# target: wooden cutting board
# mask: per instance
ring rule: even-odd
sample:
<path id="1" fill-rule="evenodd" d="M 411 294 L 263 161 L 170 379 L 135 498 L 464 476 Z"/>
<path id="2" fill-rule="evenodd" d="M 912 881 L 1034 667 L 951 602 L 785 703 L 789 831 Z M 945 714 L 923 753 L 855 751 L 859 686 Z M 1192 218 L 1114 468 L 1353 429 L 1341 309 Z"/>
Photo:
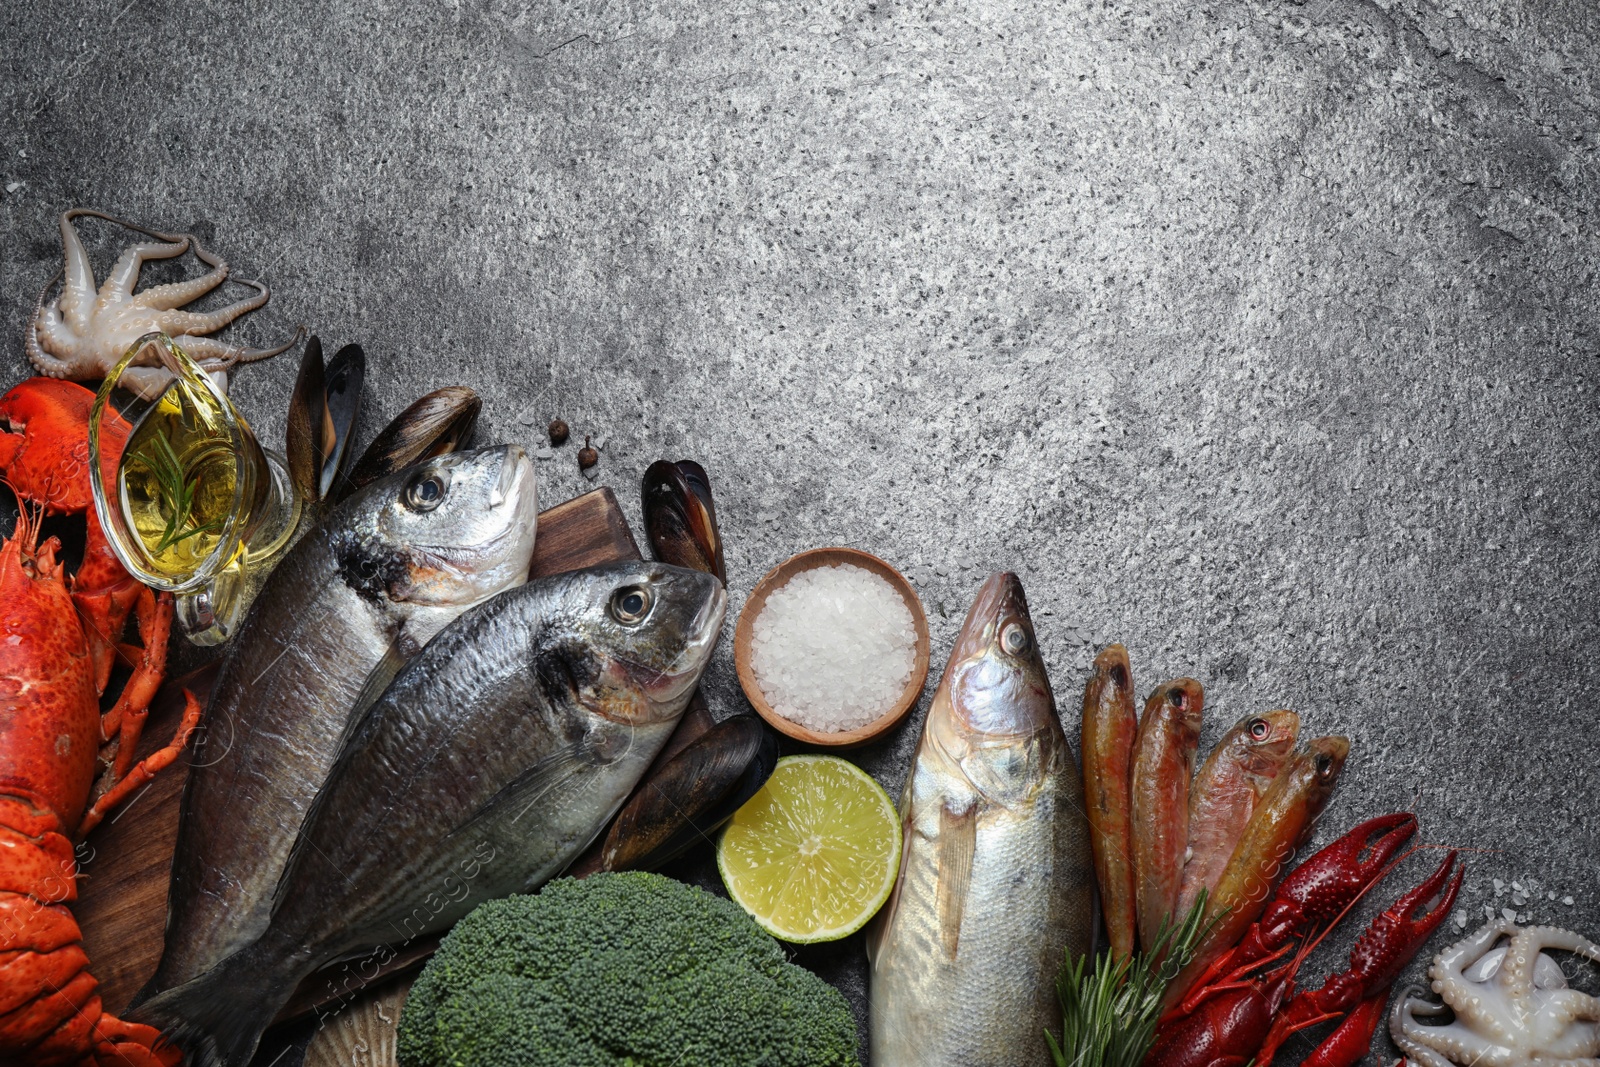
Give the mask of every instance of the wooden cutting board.
<path id="1" fill-rule="evenodd" d="M 187 762 L 181 761 L 161 774 L 90 835 L 80 853 L 78 901 L 73 908 L 107 1010 L 118 1014 L 154 971 L 161 952 L 170 866 L 176 841 L 180 801 Z M 640 558 L 638 547 L 611 489 L 603 487 L 541 513 L 531 571 L 536 578 L 615 560 Z M 319 973 L 306 980 L 280 1019 L 290 1018 L 348 998 L 356 989 L 425 960 L 437 943 L 433 940 L 409 947 L 375 975 L 361 977 L 349 968 Z M 202 700 L 208 699 L 216 663 L 166 685 L 153 704 L 139 750 L 141 759 L 169 741 L 179 722 L 184 685 Z"/>

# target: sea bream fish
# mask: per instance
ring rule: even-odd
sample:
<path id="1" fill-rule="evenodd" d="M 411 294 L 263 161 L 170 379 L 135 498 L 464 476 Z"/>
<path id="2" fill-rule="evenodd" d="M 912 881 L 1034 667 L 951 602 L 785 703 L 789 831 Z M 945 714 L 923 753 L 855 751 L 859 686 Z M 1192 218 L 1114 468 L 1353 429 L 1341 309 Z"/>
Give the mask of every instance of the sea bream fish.
<path id="1" fill-rule="evenodd" d="M 537 508 L 533 467 L 522 448 L 510 446 L 447 454 L 373 482 L 338 505 L 285 555 L 256 598 L 221 669 L 205 718 L 204 737 L 186 784 L 170 887 L 164 950 L 158 970 L 139 999 L 194 978 L 255 939 L 267 926 L 271 899 L 302 821 L 334 761 L 358 696 L 370 685 L 375 696 L 400 665 L 465 609 L 526 580 L 535 537 Z"/>
<path id="2" fill-rule="evenodd" d="M 483 901 L 533 889 L 562 870 L 603 829 L 672 732 L 699 680 L 723 620 L 727 596 L 714 576 L 657 563 L 628 561 L 547 577 L 500 595 L 463 615 L 408 664 L 355 728 L 305 826 L 263 937 L 201 977 L 139 1006 L 131 1015 L 167 1030 L 198 1066 L 246 1067 L 263 1031 L 304 978 L 329 961 L 357 956 L 380 963 L 409 940 L 447 928 Z"/>
<path id="3" fill-rule="evenodd" d="M 1087 953 L 1093 931 L 1091 850 L 1079 767 L 1063 731 L 1019 580 L 1013 573 L 997 573 L 983 584 L 958 637 L 927 717 L 901 805 L 905 838 L 898 882 L 869 942 L 871 1063 L 876 1067 L 1013 1067 L 1047 1062 L 1044 1030 L 1060 1028 L 1053 984 L 1067 952 Z"/>

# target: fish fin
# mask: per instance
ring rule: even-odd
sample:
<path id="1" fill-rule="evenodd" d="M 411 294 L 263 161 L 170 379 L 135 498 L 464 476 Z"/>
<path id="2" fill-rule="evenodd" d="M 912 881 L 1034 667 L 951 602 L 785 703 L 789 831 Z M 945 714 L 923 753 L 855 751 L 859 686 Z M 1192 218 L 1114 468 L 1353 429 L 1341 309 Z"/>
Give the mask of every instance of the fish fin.
<path id="1" fill-rule="evenodd" d="M 414 644 L 400 637 L 393 638 L 382 656 L 367 675 L 347 714 L 346 723 L 337 751 L 341 752 L 370 708 L 376 703 L 412 656 L 407 654 L 407 647 L 413 655 L 417 650 Z"/>
<path id="2" fill-rule="evenodd" d="M 941 942 L 947 957 L 952 960 L 956 958 L 964 907 L 968 894 L 976 842 L 977 802 L 962 811 L 954 811 L 947 805 L 940 808 L 938 857 L 937 902 Z"/>
<path id="3" fill-rule="evenodd" d="M 228 957 L 197 978 L 162 992 L 127 1012 L 125 1018 L 161 1029 L 165 1040 L 182 1048 L 191 1067 L 246 1067 L 259 1044 L 262 1034 L 288 1001 L 298 982 L 295 974 L 286 979 L 259 941 Z"/>
<path id="4" fill-rule="evenodd" d="M 460 825 L 450 832 L 448 838 L 464 837 L 485 824 L 491 824 L 508 815 L 514 822 L 535 805 L 592 766 L 591 762 L 582 758 L 578 746 L 568 745 L 544 758 L 502 787 Z M 596 835 L 610 822 L 613 811 L 597 826 Z"/>

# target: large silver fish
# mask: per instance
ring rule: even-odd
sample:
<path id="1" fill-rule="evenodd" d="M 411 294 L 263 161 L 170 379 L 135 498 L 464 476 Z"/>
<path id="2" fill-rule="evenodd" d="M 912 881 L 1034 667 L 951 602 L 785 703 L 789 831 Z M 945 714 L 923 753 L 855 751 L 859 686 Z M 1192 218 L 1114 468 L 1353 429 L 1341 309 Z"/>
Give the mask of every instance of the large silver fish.
<path id="1" fill-rule="evenodd" d="M 1066 951 L 1087 952 L 1092 932 L 1092 863 L 1079 768 L 1060 724 L 1020 582 L 1013 573 L 995 573 L 983 584 L 957 639 L 927 718 L 902 801 L 904 849 L 898 882 L 870 942 L 870 1038 L 872 1067 L 1027 1067 L 1048 1062 L 1043 1031 L 1060 1027 L 1054 985 Z"/>
<path id="2" fill-rule="evenodd" d="M 137 1007 L 132 1016 L 169 1030 L 199 1066 L 245 1067 L 266 1027 L 302 980 L 327 962 L 369 952 L 376 963 L 414 937 L 445 929 L 485 900 L 531 890 L 563 869 L 605 826 L 673 730 L 709 658 L 727 606 L 721 583 L 711 575 L 654 563 L 630 561 L 554 576 L 502 594 L 458 619 L 409 663 L 356 727 L 301 835 L 267 929 L 259 940 L 201 977 Z"/>
<path id="3" fill-rule="evenodd" d="M 343 502 L 287 553 L 255 600 L 220 673 L 207 713 L 204 740 L 185 786 L 162 961 L 139 1000 L 195 977 L 256 938 L 266 927 L 272 897 L 303 819 L 334 760 L 358 696 L 371 684 L 374 697 L 398 667 L 465 609 L 525 580 L 535 537 L 537 506 L 532 464 L 517 445 L 448 454 L 376 481 Z"/>

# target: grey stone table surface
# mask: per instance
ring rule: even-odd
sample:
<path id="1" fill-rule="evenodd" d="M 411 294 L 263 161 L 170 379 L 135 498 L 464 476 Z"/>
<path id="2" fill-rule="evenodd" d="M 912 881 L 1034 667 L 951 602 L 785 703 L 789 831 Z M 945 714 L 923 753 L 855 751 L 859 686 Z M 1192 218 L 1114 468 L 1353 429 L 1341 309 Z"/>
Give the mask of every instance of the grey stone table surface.
<path id="1" fill-rule="evenodd" d="M 482 439 L 538 444 L 545 421 L 559 415 L 600 448 L 598 482 L 612 484 L 636 521 L 638 476 L 654 458 L 697 457 L 716 481 L 735 611 L 760 573 L 795 550 L 831 543 L 865 547 L 904 567 L 928 605 L 938 664 L 983 573 L 1015 568 L 1025 580 L 1068 726 L 1094 648 L 1125 641 L 1142 688 L 1187 673 L 1208 685 L 1207 745 L 1238 715 L 1279 704 L 1300 709 L 1309 731 L 1348 733 L 1355 749 L 1319 841 L 1369 814 L 1414 809 L 1428 842 L 1475 848 L 1458 915 L 1434 944 L 1500 910 L 1600 934 L 1593 699 L 1600 689 L 1596 519 L 1600 10 L 1586 0 L 1216 0 L 1188 5 L 1076 0 L 765 2 L 186 4 L 81 0 L 0 10 L 4 136 L 0 138 L 0 344 L 10 378 L 24 375 L 23 326 L 60 257 L 56 214 L 80 204 L 199 236 L 275 296 L 224 336 L 263 344 L 304 324 L 335 346 L 359 340 L 370 357 L 367 433 L 424 390 L 462 381 L 485 396 Z M 233 393 L 269 444 L 279 443 L 294 356 L 240 372 Z M 905 728 L 855 758 L 898 791 L 927 701 Z M 865 970 L 855 941 L 802 955 L 861 1005 Z M 549 503 L 589 488 L 568 445 L 538 465 Z M 708 682 L 719 715 L 743 707 L 726 648 Z M 86 220 L 101 271 L 127 236 Z M 193 262 L 151 268 L 149 281 L 198 271 Z M 1424 856 L 1392 883 L 1420 878 Z"/>

